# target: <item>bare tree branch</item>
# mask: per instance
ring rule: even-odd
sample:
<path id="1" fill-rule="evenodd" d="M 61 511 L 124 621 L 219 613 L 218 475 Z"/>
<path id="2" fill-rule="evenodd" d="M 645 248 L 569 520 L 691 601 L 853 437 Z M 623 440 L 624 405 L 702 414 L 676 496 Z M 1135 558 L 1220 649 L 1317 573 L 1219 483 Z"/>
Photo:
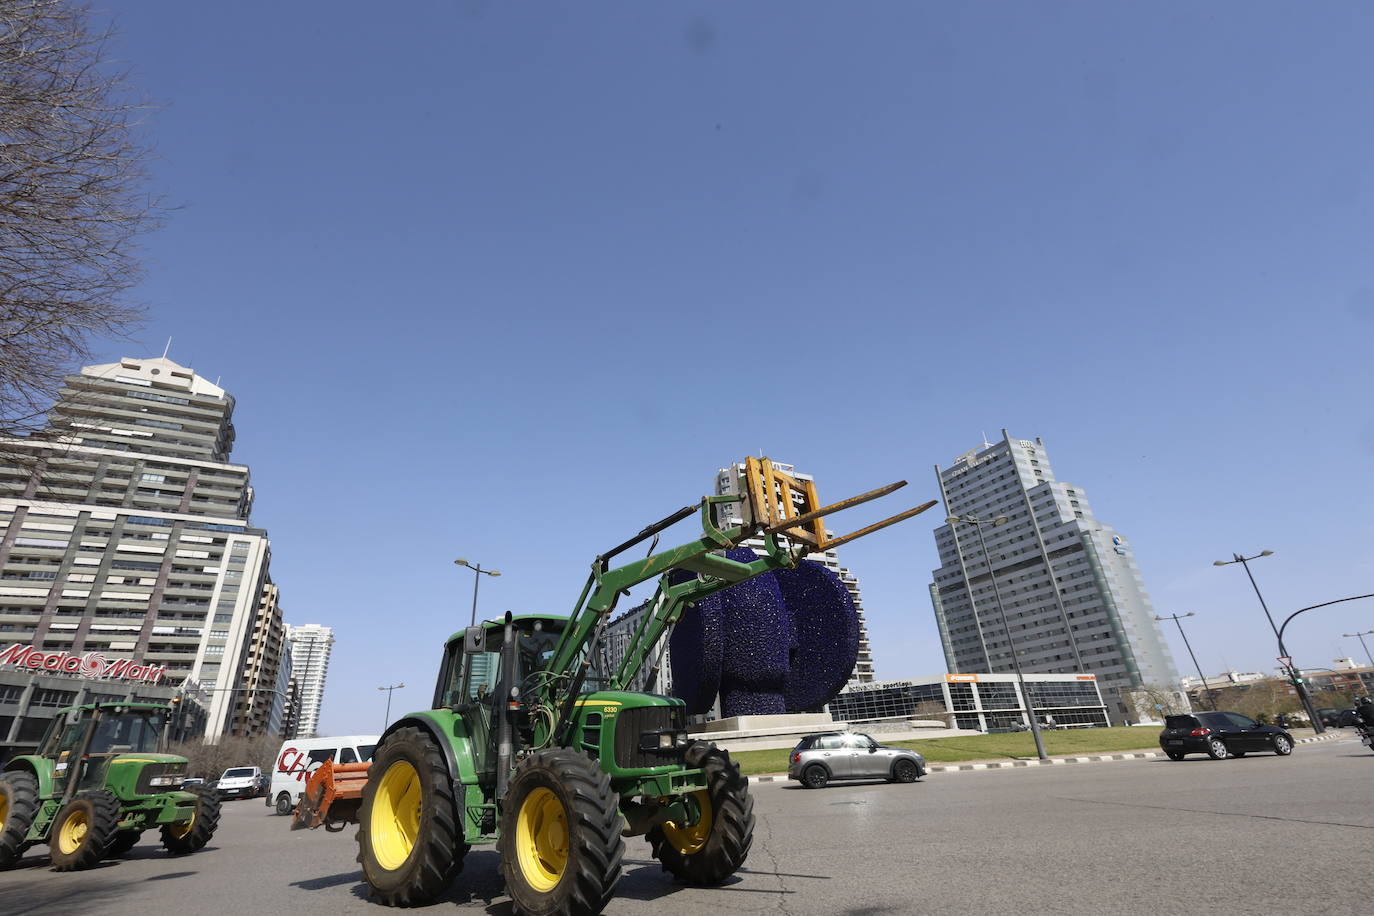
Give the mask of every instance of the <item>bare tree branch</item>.
<path id="1" fill-rule="evenodd" d="M 130 87 L 127 73 L 114 68 L 108 54 L 112 31 L 92 29 L 90 8 L 57 0 L 0 0 L 0 452 L 0 459 L 31 457 L 33 449 L 6 449 L 3 440 L 15 437 L 55 437 L 63 435 L 62 425 L 50 426 L 45 420 L 64 377 L 90 359 L 94 341 L 129 335 L 142 311 L 124 297 L 141 279 L 138 238 L 157 224 L 160 206 L 144 189 L 150 150 L 140 131 L 149 107 Z"/>

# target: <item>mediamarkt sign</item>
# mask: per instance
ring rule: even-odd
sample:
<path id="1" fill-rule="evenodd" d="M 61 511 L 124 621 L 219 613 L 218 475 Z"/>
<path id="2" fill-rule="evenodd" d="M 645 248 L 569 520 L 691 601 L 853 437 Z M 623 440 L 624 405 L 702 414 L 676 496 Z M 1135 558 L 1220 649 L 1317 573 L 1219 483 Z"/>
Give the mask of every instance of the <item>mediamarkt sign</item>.
<path id="1" fill-rule="evenodd" d="M 166 672 L 166 666 L 137 665 L 130 659 L 108 659 L 102 653 L 90 652 L 83 655 L 74 655 L 68 652 L 44 652 L 22 644 L 15 643 L 0 652 L 0 665 L 12 664 L 17 667 L 75 674 L 95 678 L 119 678 L 157 683 Z"/>

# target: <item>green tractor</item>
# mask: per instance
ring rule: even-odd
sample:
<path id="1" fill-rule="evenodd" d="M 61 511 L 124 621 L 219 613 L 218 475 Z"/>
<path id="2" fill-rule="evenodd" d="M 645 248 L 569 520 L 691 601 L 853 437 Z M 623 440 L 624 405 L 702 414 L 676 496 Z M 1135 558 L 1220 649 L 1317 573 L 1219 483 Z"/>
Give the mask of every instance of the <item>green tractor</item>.
<path id="1" fill-rule="evenodd" d="M 707 595 L 770 571 L 794 567 L 805 555 L 858 537 L 929 508 L 931 502 L 842 538 L 829 538 L 822 517 L 893 491 L 901 482 L 821 509 L 812 484 L 783 473 L 764 458 L 746 461 L 740 496 L 709 496 L 642 530 L 637 536 L 598 557 L 572 616 L 514 615 L 468 628 L 447 640 L 431 709 L 409 714 L 388 726 L 370 764 L 325 764 L 311 776 L 292 828 L 358 824 L 358 859 L 374 900 L 389 906 L 425 905 L 444 892 L 472 845 L 495 843 L 515 914 L 589 916 L 600 913 L 615 891 L 627 836 L 645 836 L 662 867 L 689 885 L 719 885 L 741 868 L 751 847 L 755 818 L 747 781 L 725 751 L 689 737 L 686 704 L 678 698 L 627 689 L 684 609 Z M 658 589 L 614 671 L 606 669 L 605 632 L 617 599 L 633 586 L 659 577 Z M 680 547 L 655 552 L 661 531 L 699 512 L 703 534 Z M 752 563 L 735 562 L 722 554 L 752 538 L 760 538 L 766 551 Z M 648 555 L 613 568 L 610 560 L 652 537 Z M 743 524 L 717 523 L 723 503 L 742 503 Z M 651 691 L 660 659 L 648 670 Z"/>
<path id="2" fill-rule="evenodd" d="M 36 754 L 12 758 L 0 775 L 0 868 L 12 867 L 32 845 L 47 842 L 54 870 L 68 871 L 92 867 L 104 857 L 122 855 L 136 844 L 144 830 L 160 825 L 163 846 L 174 854 L 199 851 L 215 833 L 221 808 L 216 791 L 200 785 L 181 788 L 187 774 L 186 758 L 159 752 L 170 710 L 167 706 L 143 703 L 95 703 L 61 710 L 52 722 Z"/>

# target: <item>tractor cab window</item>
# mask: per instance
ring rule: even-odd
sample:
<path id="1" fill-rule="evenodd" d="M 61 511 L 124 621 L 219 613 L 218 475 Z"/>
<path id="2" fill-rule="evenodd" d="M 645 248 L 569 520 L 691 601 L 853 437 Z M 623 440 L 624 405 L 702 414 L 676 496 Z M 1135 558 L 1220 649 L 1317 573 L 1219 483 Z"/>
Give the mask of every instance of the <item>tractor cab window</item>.
<path id="1" fill-rule="evenodd" d="M 499 653 L 495 651 L 481 652 L 465 656 L 464 665 L 466 672 L 465 682 L 460 698 L 460 702 L 474 702 L 481 703 L 488 702 L 495 692 L 499 670 Z"/>
<path id="2" fill-rule="evenodd" d="M 60 763 L 64 763 L 78 749 L 90 720 L 84 719 L 74 723 L 64 724 L 58 719 L 49 733 L 42 749 L 43 756 L 56 759 Z"/>
<path id="3" fill-rule="evenodd" d="M 147 753 L 156 751 L 164 722 L 164 714 L 152 711 L 127 711 L 119 713 L 104 713 L 97 724 L 90 748 L 90 754 Z"/>
<path id="4" fill-rule="evenodd" d="M 522 682 L 532 674 L 545 669 L 552 658 L 561 634 L 548 630 L 517 630 L 518 660 L 518 680 Z"/>

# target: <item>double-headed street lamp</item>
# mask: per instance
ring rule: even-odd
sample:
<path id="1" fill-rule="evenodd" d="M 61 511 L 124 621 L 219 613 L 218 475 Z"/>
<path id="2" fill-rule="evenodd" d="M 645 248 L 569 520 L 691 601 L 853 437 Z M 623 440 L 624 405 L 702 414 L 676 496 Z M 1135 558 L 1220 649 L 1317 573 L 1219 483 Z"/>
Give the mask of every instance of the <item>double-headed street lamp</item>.
<path id="1" fill-rule="evenodd" d="M 1032 699 L 1026 685 L 1000 595 L 1000 591 L 982 530 L 985 525 L 1000 526 L 1009 521 L 1005 515 L 989 521 L 970 515 L 957 516 L 951 515 L 946 520 L 953 528 L 962 523 L 974 525 L 993 589 L 996 606 L 1006 638 L 1019 688 L 1024 701 L 1039 759 L 1044 760 L 1048 759 Z M 970 601 L 972 606 L 972 594 L 970 589 Z"/>
<path id="2" fill-rule="evenodd" d="M 1204 695 L 1207 699 L 1210 706 L 1215 712 L 1216 708 L 1215 699 L 1212 694 L 1181 624 L 1181 619 L 1188 617 L 1195 616 L 1195 612 L 1188 612 L 1182 615 L 1177 614 L 1165 616 L 1156 615 L 1154 619 L 1160 621 L 1167 619 L 1171 619 L 1175 622 L 1196 669 L 1203 687 Z"/>
<path id="3" fill-rule="evenodd" d="M 484 569 L 480 566 L 480 563 L 474 564 L 463 558 L 454 560 L 455 565 L 470 568 L 475 572 L 472 611 L 470 626 L 475 626 L 475 621 L 477 609 L 478 588 L 482 574 L 496 577 L 501 575 L 500 571 Z"/>
<path id="4" fill-rule="evenodd" d="M 405 687 L 404 682 L 399 684 L 387 686 L 380 686 L 376 689 L 380 691 L 384 690 L 388 692 L 385 718 L 383 728 L 383 733 L 390 722 L 390 717 L 389 713 L 391 702 L 392 692 L 397 689 L 401 689 Z"/>
<path id="5" fill-rule="evenodd" d="M 1278 628 L 1273 619 L 1253 576 L 1248 567 L 1248 562 L 1256 559 L 1273 555 L 1273 551 L 1266 549 L 1253 556 L 1247 557 L 1233 553 L 1233 560 L 1215 560 L 1213 565 L 1219 567 L 1240 563 L 1244 568 L 1276 637 L 1278 636 Z"/>
<path id="6" fill-rule="evenodd" d="M 1369 631 L 1362 631 L 1352 634 L 1342 634 L 1347 638 L 1358 638 L 1370 662 L 1371 667 L 1374 667 L 1374 655 L 1371 655 L 1369 648 L 1365 642 L 1362 636 L 1374 634 L 1374 630 Z"/>

